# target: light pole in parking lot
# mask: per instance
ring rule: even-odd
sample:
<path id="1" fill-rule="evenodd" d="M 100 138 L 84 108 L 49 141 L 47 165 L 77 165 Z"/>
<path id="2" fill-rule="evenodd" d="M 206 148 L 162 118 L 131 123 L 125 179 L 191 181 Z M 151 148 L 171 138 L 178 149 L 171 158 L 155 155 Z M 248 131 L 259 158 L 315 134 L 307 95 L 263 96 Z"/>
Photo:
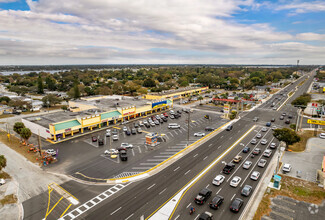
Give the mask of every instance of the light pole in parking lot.
<path id="1" fill-rule="evenodd" d="M 188 118 L 187 123 L 188 121 L 187 126 L 188 124 L 187 138 L 187 147 L 189 145 L 189 141 L 190 131 L 190 110 L 188 113 Z"/>

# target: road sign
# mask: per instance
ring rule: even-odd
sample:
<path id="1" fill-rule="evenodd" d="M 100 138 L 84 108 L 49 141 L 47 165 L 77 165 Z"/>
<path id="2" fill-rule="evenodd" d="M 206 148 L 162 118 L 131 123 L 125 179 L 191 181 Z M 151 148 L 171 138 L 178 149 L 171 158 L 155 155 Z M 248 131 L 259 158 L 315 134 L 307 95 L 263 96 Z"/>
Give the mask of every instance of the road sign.
<path id="1" fill-rule="evenodd" d="M 308 118 L 307 123 L 312 124 L 325 125 L 325 121 L 317 120 L 313 120 L 309 119 Z"/>
<path id="2" fill-rule="evenodd" d="M 224 113 L 229 113 L 230 107 L 230 105 L 229 104 L 225 104 L 224 107 Z"/>

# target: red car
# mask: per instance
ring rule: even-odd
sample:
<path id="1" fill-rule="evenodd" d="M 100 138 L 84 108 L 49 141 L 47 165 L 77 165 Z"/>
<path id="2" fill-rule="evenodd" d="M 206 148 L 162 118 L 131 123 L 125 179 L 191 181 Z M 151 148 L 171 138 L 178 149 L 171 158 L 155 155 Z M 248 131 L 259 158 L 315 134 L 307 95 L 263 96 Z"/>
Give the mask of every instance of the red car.
<path id="1" fill-rule="evenodd" d="M 92 138 L 92 142 L 97 142 L 97 137 L 93 136 Z"/>
<path id="2" fill-rule="evenodd" d="M 163 113 L 163 115 L 167 118 L 168 118 L 168 114 L 167 113 Z"/>

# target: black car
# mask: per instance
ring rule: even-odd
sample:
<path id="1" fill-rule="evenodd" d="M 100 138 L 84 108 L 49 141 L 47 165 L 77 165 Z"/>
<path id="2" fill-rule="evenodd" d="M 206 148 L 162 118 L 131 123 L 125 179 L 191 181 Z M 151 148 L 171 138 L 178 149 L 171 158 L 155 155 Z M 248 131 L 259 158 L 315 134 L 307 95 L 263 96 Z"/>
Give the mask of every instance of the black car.
<path id="1" fill-rule="evenodd" d="M 241 151 L 244 153 L 248 153 L 250 151 L 250 147 L 243 147 L 245 148 Z"/>
<path id="2" fill-rule="evenodd" d="M 160 119 L 157 120 L 162 124 L 164 122 L 163 119 L 160 118 Z"/>
<path id="3" fill-rule="evenodd" d="M 177 113 L 180 114 L 183 112 L 181 110 L 177 110 Z"/>
<path id="4" fill-rule="evenodd" d="M 222 203 L 223 203 L 224 199 L 222 196 L 216 195 L 209 204 L 210 208 L 214 209 L 218 209 Z"/>
<path id="5" fill-rule="evenodd" d="M 266 125 L 268 127 L 272 126 L 271 125 L 271 122 L 267 122 Z"/>
<path id="6" fill-rule="evenodd" d="M 162 119 L 165 123 L 166 122 L 169 120 L 165 117 L 162 117 Z"/>
<path id="7" fill-rule="evenodd" d="M 252 186 L 248 185 L 245 185 L 242 190 L 241 193 L 241 195 L 248 197 L 250 194 L 252 190 Z"/>
<path id="8" fill-rule="evenodd" d="M 288 114 L 288 118 L 291 119 L 294 117 L 290 114 L 289 116 Z"/>
<path id="9" fill-rule="evenodd" d="M 228 174 L 230 174 L 233 169 L 234 169 L 235 165 L 236 164 L 230 163 L 226 164 L 226 165 L 223 169 L 223 173 Z"/>
<path id="10" fill-rule="evenodd" d="M 207 127 L 206 126 L 205 131 L 214 131 L 215 129 L 211 127 Z"/>
<path id="11" fill-rule="evenodd" d="M 123 161 L 127 161 L 128 157 L 127 156 L 127 151 L 125 150 L 119 150 L 119 156 L 122 162 Z"/>
<path id="12" fill-rule="evenodd" d="M 138 128 L 139 126 L 138 122 L 137 124 L 136 122 L 134 125 L 134 128 Z"/>
<path id="13" fill-rule="evenodd" d="M 181 117 L 181 115 L 180 114 L 176 114 L 173 116 L 177 119 Z"/>
<path id="14" fill-rule="evenodd" d="M 238 198 L 236 198 L 232 203 L 230 207 L 230 210 L 234 212 L 239 212 L 239 211 L 243 204 L 244 203 L 242 199 Z"/>
<path id="15" fill-rule="evenodd" d="M 129 129 L 125 131 L 125 134 L 129 136 L 130 134 L 131 136 L 131 131 Z"/>
<path id="16" fill-rule="evenodd" d="M 135 128 L 133 128 L 132 127 L 131 132 L 133 135 L 137 133 Z"/>
<path id="17" fill-rule="evenodd" d="M 271 122 L 275 122 L 275 118 L 273 118 L 272 117 Z"/>
<path id="18" fill-rule="evenodd" d="M 227 131 L 231 131 L 233 127 L 234 126 L 230 125 L 226 128 Z"/>
<path id="19" fill-rule="evenodd" d="M 285 122 L 286 124 L 290 124 L 290 120 L 288 118 Z"/>
<path id="20" fill-rule="evenodd" d="M 200 204 L 200 205 L 206 202 L 210 196 L 211 196 L 212 192 L 210 189 L 206 188 L 205 188 L 203 189 L 199 192 L 199 193 L 195 198 L 195 200 L 194 198 L 195 203 Z"/>
<path id="21" fill-rule="evenodd" d="M 200 220 L 212 220 L 212 218 L 213 214 L 209 212 L 206 211 L 206 212 L 200 214 L 199 218 L 197 219 Z"/>
<path id="22" fill-rule="evenodd" d="M 145 126 L 146 128 L 150 128 L 150 124 L 148 123 L 146 123 Z"/>
<path id="23" fill-rule="evenodd" d="M 98 144 L 99 146 L 104 145 L 104 139 L 100 138 L 99 140 L 98 138 Z"/>
<path id="24" fill-rule="evenodd" d="M 280 116 L 280 120 L 284 120 L 284 116 Z"/>

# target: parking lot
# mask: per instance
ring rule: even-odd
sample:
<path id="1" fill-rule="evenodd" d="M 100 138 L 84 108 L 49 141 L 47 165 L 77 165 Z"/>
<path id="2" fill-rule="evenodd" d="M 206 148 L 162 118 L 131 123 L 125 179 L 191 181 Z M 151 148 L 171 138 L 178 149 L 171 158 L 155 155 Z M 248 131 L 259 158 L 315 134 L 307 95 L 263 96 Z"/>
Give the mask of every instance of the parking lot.
<path id="1" fill-rule="evenodd" d="M 46 169 L 56 172 L 62 172 L 80 178 L 85 178 L 85 176 L 97 179 L 113 178 L 129 176 L 150 169 L 183 149 L 188 145 L 203 137 L 195 137 L 193 133 L 202 132 L 206 134 L 212 131 L 205 131 L 206 127 L 218 128 L 229 120 L 220 118 L 219 114 L 213 114 L 195 110 L 194 112 L 190 113 L 190 121 L 188 124 L 188 113 L 182 112 L 180 118 L 176 119 L 171 119 L 169 117 L 167 122 L 148 128 L 142 126 L 142 133 L 128 135 L 122 130 L 125 125 L 129 130 L 134 127 L 134 123 L 144 120 L 150 116 L 138 120 L 124 125 L 119 125 L 112 128 L 117 130 L 119 139 L 116 141 L 110 140 L 110 137 L 106 137 L 106 130 L 101 131 L 69 141 L 55 145 L 53 147 L 58 149 L 58 163 L 49 165 Z M 127 150 L 128 161 L 121 161 L 119 157 L 111 158 L 110 154 L 104 154 L 104 150 L 115 149 L 123 143 L 133 144 L 133 148 Z M 160 144 L 153 147 L 145 144 L 145 136 L 151 132 L 155 132 L 161 135 Z M 169 123 L 176 123 L 180 125 L 180 129 L 168 129 Z M 102 146 L 99 146 L 98 141 L 92 142 L 92 136 L 98 139 L 103 139 L 104 143 Z M 209 115 L 209 120 L 204 117 L 207 114 Z"/>

